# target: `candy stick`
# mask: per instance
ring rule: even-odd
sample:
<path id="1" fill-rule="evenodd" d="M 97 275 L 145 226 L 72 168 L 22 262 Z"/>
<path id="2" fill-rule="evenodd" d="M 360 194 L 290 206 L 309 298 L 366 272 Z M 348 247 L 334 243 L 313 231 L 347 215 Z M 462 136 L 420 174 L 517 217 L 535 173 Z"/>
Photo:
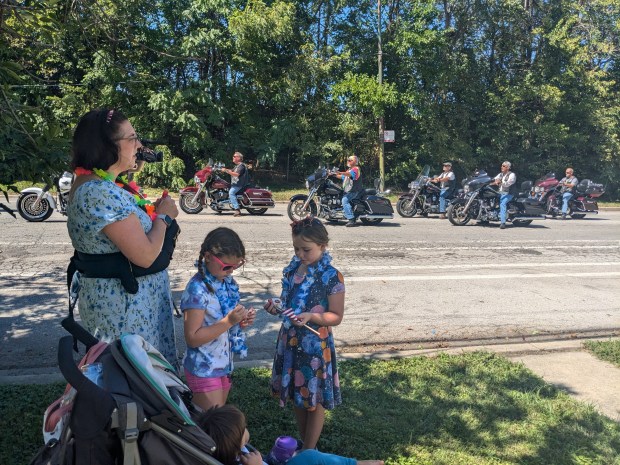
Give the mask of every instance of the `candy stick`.
<path id="1" fill-rule="evenodd" d="M 162 193 L 161 198 L 164 198 L 168 196 L 169 194 L 167 189 L 165 189 Z"/>
<path id="2" fill-rule="evenodd" d="M 286 316 L 293 320 L 300 321 L 295 315 L 293 309 L 283 309 L 281 305 L 281 301 L 278 299 L 270 299 L 274 306 L 276 313 Z M 316 335 L 320 337 L 320 333 L 316 330 L 307 324 L 302 325 L 310 331 Z"/>

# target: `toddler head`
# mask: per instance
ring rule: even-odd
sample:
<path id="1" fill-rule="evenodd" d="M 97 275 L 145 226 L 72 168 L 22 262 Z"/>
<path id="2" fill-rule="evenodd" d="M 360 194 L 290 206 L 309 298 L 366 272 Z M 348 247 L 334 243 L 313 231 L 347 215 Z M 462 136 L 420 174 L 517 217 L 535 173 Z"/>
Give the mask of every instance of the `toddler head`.
<path id="1" fill-rule="evenodd" d="M 247 433 L 245 415 L 237 407 L 228 404 L 226 405 L 213 407 L 199 415 L 196 424 L 212 438 L 216 445 L 216 451 L 212 455 L 224 465 L 237 465 L 237 459 L 241 452 L 241 448 L 249 441 L 249 433 Z"/>

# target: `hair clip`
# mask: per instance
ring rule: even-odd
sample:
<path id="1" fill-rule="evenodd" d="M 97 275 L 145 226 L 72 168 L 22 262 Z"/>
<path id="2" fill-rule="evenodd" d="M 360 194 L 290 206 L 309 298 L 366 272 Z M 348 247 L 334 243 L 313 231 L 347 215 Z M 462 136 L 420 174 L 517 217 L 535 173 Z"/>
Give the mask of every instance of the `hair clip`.
<path id="1" fill-rule="evenodd" d="M 113 108 L 112 110 L 109 110 L 108 114 L 107 112 L 106 123 L 110 123 L 111 120 L 113 116 L 114 112 Z"/>

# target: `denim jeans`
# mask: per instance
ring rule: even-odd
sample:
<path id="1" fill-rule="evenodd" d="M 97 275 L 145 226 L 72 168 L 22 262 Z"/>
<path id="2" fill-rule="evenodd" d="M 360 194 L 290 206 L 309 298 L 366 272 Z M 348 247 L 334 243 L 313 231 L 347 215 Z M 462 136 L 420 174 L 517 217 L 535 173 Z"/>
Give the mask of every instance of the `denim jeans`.
<path id="1" fill-rule="evenodd" d="M 439 200 L 439 212 L 441 213 L 445 213 L 446 211 L 446 199 L 450 190 L 450 188 L 442 188 L 440 193 Z"/>
<path id="2" fill-rule="evenodd" d="M 352 206 L 351 202 L 357 195 L 357 193 L 353 193 L 349 192 L 344 194 L 342 200 L 343 209 L 345 218 L 349 220 L 350 220 L 354 219 L 354 215 Z"/>
<path id="3" fill-rule="evenodd" d="M 507 215 L 507 205 L 510 200 L 512 200 L 513 197 L 514 196 L 508 193 L 502 193 L 500 197 L 500 221 L 503 225 L 506 221 Z"/>
<path id="4" fill-rule="evenodd" d="M 234 210 L 238 210 L 239 208 L 239 204 L 236 196 L 240 189 L 240 188 L 236 186 L 232 186 L 229 190 L 229 197 L 231 205 L 231 206 Z"/>
<path id="5" fill-rule="evenodd" d="M 573 196 L 573 192 L 566 192 L 562 194 L 562 202 L 563 200 L 562 207 L 562 214 L 567 214 L 569 209 L 568 204 L 570 200 Z"/>

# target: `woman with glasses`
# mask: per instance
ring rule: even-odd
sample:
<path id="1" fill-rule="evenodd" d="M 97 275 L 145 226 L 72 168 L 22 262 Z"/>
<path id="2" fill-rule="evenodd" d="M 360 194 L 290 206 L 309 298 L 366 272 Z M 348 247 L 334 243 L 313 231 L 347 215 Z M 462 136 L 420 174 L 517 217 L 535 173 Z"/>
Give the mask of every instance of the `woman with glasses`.
<path id="1" fill-rule="evenodd" d="M 245 264 L 245 248 L 239 236 L 232 229 L 220 227 L 208 233 L 201 246 L 197 263 L 198 271 L 189 281 L 182 296 L 180 305 L 184 316 L 184 328 L 185 340 L 188 346 L 183 362 L 187 382 L 193 393 L 193 401 L 205 410 L 211 407 L 225 404 L 232 385 L 231 376 L 233 369 L 233 353 L 239 354 L 242 358 L 246 356 L 245 334 L 241 329 L 253 323 L 256 311 L 252 308 L 247 309 L 239 303 L 240 298 L 238 285 L 232 276 L 233 271 Z"/>
<path id="2" fill-rule="evenodd" d="M 172 312 L 172 298 L 167 270 L 179 229 L 174 219 L 178 213 L 175 203 L 169 196 L 164 196 L 152 204 L 141 196 L 135 183 L 129 183 L 123 175 L 136 167 L 136 156 L 141 143 L 132 125 L 120 111 L 112 109 L 100 109 L 88 112 L 80 120 L 74 132 L 72 143 L 72 167 L 76 175 L 69 198 L 67 227 L 75 252 L 70 269 L 78 269 L 73 278 L 72 290 L 77 290 L 78 306 L 81 319 L 86 328 L 101 340 L 113 340 L 126 333 L 138 334 L 160 351 L 174 365 L 177 361 Z"/>

